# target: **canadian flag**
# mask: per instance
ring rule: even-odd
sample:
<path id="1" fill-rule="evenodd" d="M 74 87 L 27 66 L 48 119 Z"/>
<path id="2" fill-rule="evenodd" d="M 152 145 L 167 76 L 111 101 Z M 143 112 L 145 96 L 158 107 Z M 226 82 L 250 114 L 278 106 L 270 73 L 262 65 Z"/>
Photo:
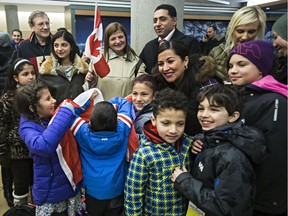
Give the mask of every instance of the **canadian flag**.
<path id="1" fill-rule="evenodd" d="M 99 9 L 96 1 L 95 6 L 94 29 L 93 31 L 88 37 L 86 41 L 85 50 L 85 54 L 91 61 L 97 74 L 102 78 L 109 74 L 110 70 L 110 69 L 104 57 L 103 52 L 102 46 L 103 28 Z"/>

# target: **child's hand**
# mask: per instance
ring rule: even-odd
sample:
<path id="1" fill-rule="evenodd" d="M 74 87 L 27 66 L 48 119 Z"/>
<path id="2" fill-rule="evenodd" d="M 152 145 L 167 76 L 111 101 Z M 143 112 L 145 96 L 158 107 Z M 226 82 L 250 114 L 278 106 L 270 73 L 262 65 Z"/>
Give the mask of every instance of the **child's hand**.
<path id="1" fill-rule="evenodd" d="M 193 154 L 197 154 L 201 152 L 202 150 L 203 142 L 201 140 L 197 140 L 195 141 L 194 141 L 191 151 Z"/>
<path id="2" fill-rule="evenodd" d="M 92 95 L 91 93 L 90 100 L 92 101 L 97 97 L 98 93 L 96 90 L 93 90 Z"/>
<path id="3" fill-rule="evenodd" d="M 182 170 L 179 168 L 177 166 L 172 174 L 172 182 L 175 182 L 178 176 L 183 173 L 188 171 L 187 170 L 184 165 L 182 168 Z"/>

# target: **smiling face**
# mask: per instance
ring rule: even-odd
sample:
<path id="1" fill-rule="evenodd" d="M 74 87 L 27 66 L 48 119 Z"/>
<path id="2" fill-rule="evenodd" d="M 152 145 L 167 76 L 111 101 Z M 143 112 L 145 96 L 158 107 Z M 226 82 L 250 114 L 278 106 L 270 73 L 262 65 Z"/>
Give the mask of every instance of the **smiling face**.
<path id="1" fill-rule="evenodd" d="M 249 84 L 261 79 L 263 77 L 262 72 L 260 72 L 258 68 L 249 60 L 246 58 L 240 55 L 236 54 L 233 54 L 229 62 L 229 66 L 228 73 L 230 79 L 233 85 L 242 86 Z"/>
<path id="2" fill-rule="evenodd" d="M 64 39 L 63 37 L 59 37 L 61 38 L 57 38 L 53 44 L 53 47 L 56 55 L 61 59 L 62 59 L 62 62 L 69 61 L 70 61 L 70 57 L 69 56 L 72 49 L 71 46 L 71 44 L 65 40 Z"/>
<path id="3" fill-rule="evenodd" d="M 33 81 L 35 81 L 36 77 L 35 71 L 33 66 L 28 64 L 24 64 L 23 68 L 24 69 L 17 74 L 19 75 L 14 75 L 13 77 L 16 82 L 21 86 L 25 85 Z"/>
<path id="4" fill-rule="evenodd" d="M 165 142 L 175 145 L 175 142 L 182 136 L 184 132 L 186 115 L 184 111 L 182 110 L 168 109 L 164 109 L 158 113 L 156 117 L 152 116 L 151 118 L 152 122 L 153 125 L 157 127 L 157 130 L 160 137 L 165 140 Z"/>
<path id="5" fill-rule="evenodd" d="M 116 54 L 120 55 L 124 54 L 124 49 L 126 46 L 126 39 L 125 35 L 122 30 L 118 30 L 112 34 L 109 38 L 109 48 L 111 48 Z"/>
<path id="6" fill-rule="evenodd" d="M 243 25 L 240 25 L 235 28 L 232 34 L 232 38 L 234 42 L 235 40 L 235 46 L 240 44 L 241 43 L 248 41 L 255 40 L 257 36 L 259 27 L 259 21 L 257 21 L 255 22 Z"/>
<path id="7" fill-rule="evenodd" d="M 50 35 L 50 22 L 48 17 L 46 16 L 42 16 L 40 17 L 35 17 L 33 20 L 33 26 L 30 26 L 33 32 L 34 31 L 36 35 L 36 36 L 42 40 L 46 40 Z"/>
<path id="8" fill-rule="evenodd" d="M 46 88 L 37 93 L 41 95 L 41 97 L 37 104 L 37 110 L 39 117 L 39 118 L 44 119 L 50 119 L 52 116 L 55 110 L 56 100 L 51 96 L 50 91 Z"/>
<path id="9" fill-rule="evenodd" d="M 197 117 L 203 131 L 207 131 L 217 127 L 222 126 L 226 124 L 231 123 L 237 120 L 239 116 L 239 112 L 234 112 L 232 116 L 229 116 L 229 115 L 225 107 L 221 106 L 217 106 L 215 103 L 214 105 L 210 104 L 207 98 L 203 98 L 205 99 L 199 103 Z"/>
<path id="10" fill-rule="evenodd" d="M 169 83 L 173 83 L 178 81 L 181 80 L 184 74 L 185 66 L 187 66 L 189 61 L 187 55 L 183 61 L 172 49 L 168 49 L 161 52 L 158 56 L 158 67 L 159 71 L 166 80 Z"/>
<path id="11" fill-rule="evenodd" d="M 12 34 L 12 38 L 17 45 L 20 41 L 21 41 L 22 37 L 21 33 L 18 31 L 13 31 Z"/>
<path id="12" fill-rule="evenodd" d="M 161 38 L 164 39 L 171 31 L 175 29 L 177 22 L 177 18 L 175 17 L 173 18 L 169 16 L 168 12 L 169 11 L 164 9 L 160 9 L 154 12 L 153 25 L 155 33 Z"/>
<path id="13" fill-rule="evenodd" d="M 135 83 L 132 89 L 132 102 L 135 108 L 136 108 L 138 112 L 142 110 L 145 105 L 151 103 L 153 99 L 153 89 L 152 89 L 147 85 L 144 83 Z"/>
<path id="14" fill-rule="evenodd" d="M 287 56 L 288 42 L 288 41 L 285 40 L 279 35 L 274 31 L 273 32 L 272 30 L 274 39 L 273 42 L 273 46 L 278 49 L 278 53 L 280 57 Z"/>

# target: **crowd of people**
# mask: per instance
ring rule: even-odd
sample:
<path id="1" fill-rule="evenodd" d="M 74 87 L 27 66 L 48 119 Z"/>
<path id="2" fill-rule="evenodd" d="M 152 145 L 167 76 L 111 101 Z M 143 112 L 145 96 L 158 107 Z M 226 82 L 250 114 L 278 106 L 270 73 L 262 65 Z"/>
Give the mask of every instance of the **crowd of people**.
<path id="1" fill-rule="evenodd" d="M 130 47 L 126 30 L 120 22 L 109 23 L 104 32 L 104 57 L 110 69 L 109 74 L 103 77 L 90 65 L 86 55 L 81 55 L 72 34 L 64 28 L 59 28 L 55 34 L 51 34 L 49 16 L 43 11 L 31 12 L 28 22 L 32 32 L 28 39 L 22 39 L 22 32 L 18 29 L 13 30 L 11 39 L 8 33 L 0 32 L 0 161 L 4 196 L 10 207 L 32 202 L 35 206 L 35 216 L 65 215 L 74 216 L 84 209 L 88 216 L 143 215 L 163 215 L 252 216 L 283 216 L 287 214 L 287 54 L 288 45 L 287 30 L 287 13 L 280 17 L 272 27 L 274 38 L 273 45 L 263 40 L 266 24 L 266 16 L 263 10 L 257 6 L 245 6 L 236 11 L 230 20 L 225 38 L 217 37 L 217 26 L 209 26 L 206 36 L 199 42 L 193 37 L 184 35 L 177 28 L 177 11 L 171 4 L 161 4 L 154 10 L 153 27 L 157 37 L 146 44 L 139 55 Z"/>

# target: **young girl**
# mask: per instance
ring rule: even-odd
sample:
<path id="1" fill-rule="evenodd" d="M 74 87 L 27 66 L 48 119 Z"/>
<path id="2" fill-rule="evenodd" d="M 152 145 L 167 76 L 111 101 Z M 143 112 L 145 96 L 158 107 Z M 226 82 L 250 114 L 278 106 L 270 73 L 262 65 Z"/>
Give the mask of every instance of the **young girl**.
<path id="1" fill-rule="evenodd" d="M 24 203 L 28 201 L 28 196 L 29 188 L 32 184 L 33 180 L 33 173 L 32 160 L 30 156 L 29 157 L 29 152 L 25 144 L 18 134 L 19 122 L 20 116 L 13 108 L 15 92 L 19 86 L 23 86 L 36 80 L 36 78 L 34 65 L 29 61 L 25 59 L 19 58 L 13 62 L 10 68 L 9 76 L 6 83 L 1 100 L 1 103 L 3 103 L 3 109 L 0 110 L 4 115 L 1 115 L 2 119 L 0 119 L 1 124 L 0 128 L 1 132 L 1 142 L 5 141 L 9 148 L 9 156 L 11 160 L 10 169 L 13 175 L 13 179 L 7 183 L 7 176 L 2 178 L 6 181 L 4 186 L 4 190 L 9 190 L 12 194 L 12 180 L 14 180 L 14 190 L 13 194 L 14 200 L 14 204 Z M 13 197 L 12 202 L 13 204 Z"/>
<path id="2" fill-rule="evenodd" d="M 57 101 L 57 105 L 61 103 L 64 99 L 68 98 L 72 99 L 76 98 L 79 94 L 88 89 L 88 85 L 84 85 L 85 81 L 85 76 L 88 71 L 88 64 L 82 58 L 77 55 L 77 46 L 72 34 L 67 31 L 62 31 L 57 32 L 52 38 L 52 54 L 41 66 L 38 79 L 44 82 L 48 86 L 50 91 L 53 96 Z"/>
<path id="3" fill-rule="evenodd" d="M 181 170 L 177 167 L 172 175 L 172 180 L 175 184 L 176 189 L 182 193 L 208 216 L 220 216 L 229 215 L 233 216 L 240 215 L 251 216 L 253 212 L 253 201 L 256 189 L 255 184 L 255 176 L 251 162 L 258 163 L 263 159 L 265 148 L 265 142 L 264 137 L 260 130 L 244 125 L 242 121 L 238 120 L 240 116 L 243 103 L 240 95 L 230 86 L 216 85 L 205 88 L 198 96 L 199 104 L 197 117 L 202 127 L 203 133 L 194 137 L 203 141 L 205 148 L 196 158 L 193 165 L 191 174 L 187 172 L 185 167 Z"/>
<path id="4" fill-rule="evenodd" d="M 132 111 L 133 127 L 132 127 L 129 139 L 129 146 L 128 144 L 130 159 L 131 159 L 133 153 L 138 147 L 139 137 L 143 132 L 143 127 L 145 123 L 151 119 L 152 111 L 152 107 L 151 103 L 153 99 L 154 91 L 152 81 L 152 76 L 149 74 L 143 74 L 137 77 L 136 77 L 132 83 L 132 92 L 131 96 L 126 98 L 127 100 L 132 102 Z"/>
<path id="5" fill-rule="evenodd" d="M 228 59 L 228 74 L 233 85 L 244 87 L 244 105 L 243 116 L 247 125 L 254 126 L 262 130 L 265 136 L 267 149 L 269 153 L 263 162 L 255 167 L 257 192 L 254 209 L 254 216 L 267 215 L 287 215 L 287 100 L 288 90 L 287 85 L 280 83 L 274 79 L 271 74 L 273 70 L 277 65 L 274 64 L 274 48 L 269 42 L 258 40 L 246 42 L 239 45 L 232 50 Z"/>
<path id="6" fill-rule="evenodd" d="M 58 145 L 67 130 L 71 125 L 74 118 L 73 112 L 68 108 L 70 104 L 64 105 L 61 106 L 55 115 L 52 123 L 48 124 L 55 110 L 56 101 L 51 95 L 47 87 L 39 82 L 35 82 L 19 88 L 15 96 L 15 104 L 18 111 L 21 115 L 20 121 L 19 134 L 26 144 L 33 159 L 34 175 L 34 181 L 32 193 L 36 207 L 36 216 L 51 215 L 54 213 L 61 213 L 68 212 L 69 216 L 75 215 L 75 211 L 81 210 L 81 197 L 79 192 L 80 186 L 79 184 L 75 190 L 73 190 L 71 185 L 63 171 L 60 165 L 56 151 Z"/>

